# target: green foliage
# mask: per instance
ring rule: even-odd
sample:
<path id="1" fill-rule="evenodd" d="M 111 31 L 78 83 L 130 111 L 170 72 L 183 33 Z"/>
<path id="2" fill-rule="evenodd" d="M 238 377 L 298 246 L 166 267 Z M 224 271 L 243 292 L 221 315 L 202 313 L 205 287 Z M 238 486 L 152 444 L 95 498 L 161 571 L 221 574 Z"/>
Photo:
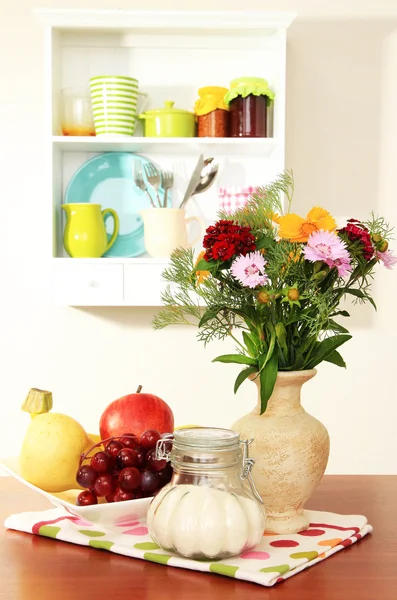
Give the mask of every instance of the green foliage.
<path id="1" fill-rule="evenodd" d="M 314 368 L 324 360 L 342 368 L 347 366 L 337 349 L 351 338 L 346 327 L 339 322 L 339 318 L 349 318 L 349 313 L 339 305 L 349 296 L 356 302 L 369 302 L 376 308 L 370 293 L 374 270 L 378 259 L 365 260 L 359 241 L 350 242 L 346 234 L 341 234 L 347 245 L 352 263 L 352 272 L 342 279 L 335 268 L 331 268 L 321 261 L 311 262 L 304 258 L 302 244 L 277 239 L 277 227 L 273 219 L 275 214 L 281 215 L 284 196 L 289 212 L 294 190 L 293 173 L 287 171 L 265 188 L 259 188 L 246 205 L 231 214 L 219 213 L 219 217 L 251 228 L 256 240 L 256 249 L 262 251 L 267 262 L 265 269 L 269 279 L 268 285 L 255 289 L 242 286 L 231 274 L 230 267 L 233 259 L 228 261 L 200 259 L 197 263 L 192 250 L 179 248 L 174 251 L 163 277 L 169 284 L 162 295 L 163 307 L 152 322 L 157 330 L 175 324 L 196 326 L 198 339 L 206 344 L 215 339 L 233 338 L 238 353 L 219 356 L 213 362 L 234 363 L 245 366 L 237 377 L 234 388 L 235 393 L 247 378 L 257 373 L 260 379 L 261 399 L 261 412 L 265 411 L 275 383 L 278 371 L 290 371 Z M 373 217 L 365 224 L 374 240 L 374 246 L 390 239 L 391 229 L 384 219 Z M 290 294 L 292 289 L 297 297 Z"/>

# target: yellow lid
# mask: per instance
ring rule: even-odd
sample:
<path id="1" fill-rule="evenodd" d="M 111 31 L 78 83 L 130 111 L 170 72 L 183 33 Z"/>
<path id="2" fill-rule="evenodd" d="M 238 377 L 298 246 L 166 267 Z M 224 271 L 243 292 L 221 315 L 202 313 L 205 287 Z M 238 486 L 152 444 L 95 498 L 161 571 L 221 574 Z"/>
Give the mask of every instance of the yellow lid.
<path id="1" fill-rule="evenodd" d="M 228 92 L 227 88 L 215 86 L 207 86 L 201 88 L 198 90 L 199 98 L 196 102 L 194 112 L 198 116 L 207 114 L 217 109 L 229 110 L 224 101 L 225 94 Z"/>

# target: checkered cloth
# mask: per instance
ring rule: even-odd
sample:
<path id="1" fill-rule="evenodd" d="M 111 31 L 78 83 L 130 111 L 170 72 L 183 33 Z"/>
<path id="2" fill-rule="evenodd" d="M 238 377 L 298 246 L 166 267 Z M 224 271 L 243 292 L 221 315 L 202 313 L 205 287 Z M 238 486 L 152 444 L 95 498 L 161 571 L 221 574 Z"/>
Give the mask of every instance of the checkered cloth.
<path id="1" fill-rule="evenodd" d="M 228 186 L 226 187 L 221 187 L 219 191 L 219 210 L 229 214 L 237 209 L 242 208 L 246 204 L 249 199 L 255 192 L 257 188 L 255 187 Z"/>

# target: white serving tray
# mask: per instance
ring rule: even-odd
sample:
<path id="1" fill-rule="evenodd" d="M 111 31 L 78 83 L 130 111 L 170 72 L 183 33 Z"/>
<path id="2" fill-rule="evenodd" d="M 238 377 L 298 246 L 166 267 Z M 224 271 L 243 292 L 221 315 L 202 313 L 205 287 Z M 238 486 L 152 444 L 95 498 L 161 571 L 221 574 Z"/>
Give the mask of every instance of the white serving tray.
<path id="1" fill-rule="evenodd" d="M 19 461 L 18 457 L 8 457 L 10 458 L 0 459 L 0 467 L 20 482 L 47 499 L 54 505 L 58 507 L 63 508 L 71 514 L 82 518 L 90 522 L 99 524 L 103 526 L 116 526 L 123 522 L 131 520 L 137 520 L 146 518 L 147 511 L 152 497 L 127 501 L 110 503 L 102 502 L 96 505 L 86 506 L 78 506 L 75 504 L 77 496 L 83 490 L 79 489 L 58 493 L 50 493 L 43 490 L 25 480 L 20 473 Z"/>

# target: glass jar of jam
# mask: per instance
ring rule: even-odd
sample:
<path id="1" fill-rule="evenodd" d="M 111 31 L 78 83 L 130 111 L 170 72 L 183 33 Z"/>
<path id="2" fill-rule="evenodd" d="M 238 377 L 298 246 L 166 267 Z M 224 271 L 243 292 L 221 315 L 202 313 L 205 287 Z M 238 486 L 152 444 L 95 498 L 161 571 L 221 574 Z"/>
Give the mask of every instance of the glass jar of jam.
<path id="1" fill-rule="evenodd" d="M 196 102 L 195 107 L 195 111 L 197 123 L 197 133 L 198 137 L 229 137 L 229 112 L 224 100 L 225 94 L 229 91 L 225 87 L 209 86 L 198 89 L 199 98 Z"/>
<path id="2" fill-rule="evenodd" d="M 267 137 L 267 108 L 269 104 L 274 98 L 274 93 L 268 88 L 268 82 L 264 79 L 251 77 L 233 80 L 229 90 L 225 97 L 225 102 L 229 105 L 230 119 L 230 137 Z"/>

